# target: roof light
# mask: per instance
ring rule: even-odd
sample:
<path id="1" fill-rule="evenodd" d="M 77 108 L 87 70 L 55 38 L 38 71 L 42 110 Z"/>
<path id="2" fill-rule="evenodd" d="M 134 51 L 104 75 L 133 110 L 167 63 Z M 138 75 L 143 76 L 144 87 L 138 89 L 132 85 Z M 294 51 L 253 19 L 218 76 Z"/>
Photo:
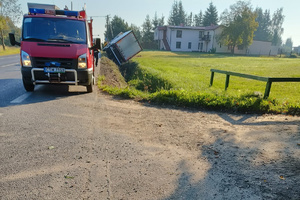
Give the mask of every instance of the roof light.
<path id="1" fill-rule="evenodd" d="M 61 10 L 49 10 L 43 9 L 33 8 L 29 8 L 29 13 L 32 14 L 43 14 L 60 15 L 73 16 L 77 17 L 79 16 L 79 12 L 77 11 Z"/>
<path id="2" fill-rule="evenodd" d="M 45 14 L 45 9 L 29 8 L 29 12 L 33 14 Z"/>
<path id="3" fill-rule="evenodd" d="M 73 16 L 78 17 L 79 14 L 78 11 L 73 11 L 65 10 L 64 14 L 68 16 Z"/>

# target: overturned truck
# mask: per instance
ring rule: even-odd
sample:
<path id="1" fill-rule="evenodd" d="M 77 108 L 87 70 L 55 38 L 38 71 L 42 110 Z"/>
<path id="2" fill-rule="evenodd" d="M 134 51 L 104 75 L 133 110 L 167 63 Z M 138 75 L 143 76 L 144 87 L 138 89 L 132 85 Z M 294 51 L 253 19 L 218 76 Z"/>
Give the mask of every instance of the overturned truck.
<path id="1" fill-rule="evenodd" d="M 133 31 L 128 31 L 124 33 L 121 33 L 112 40 L 103 50 L 106 51 L 108 58 L 114 61 L 119 66 L 125 62 L 126 62 L 137 54 L 142 51 L 142 48 L 135 35 Z"/>

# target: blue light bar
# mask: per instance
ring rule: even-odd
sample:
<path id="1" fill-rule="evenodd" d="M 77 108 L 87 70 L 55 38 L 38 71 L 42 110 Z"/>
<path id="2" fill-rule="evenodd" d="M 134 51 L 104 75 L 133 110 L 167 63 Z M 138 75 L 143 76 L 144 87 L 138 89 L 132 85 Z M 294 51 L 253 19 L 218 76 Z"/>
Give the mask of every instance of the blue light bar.
<path id="1" fill-rule="evenodd" d="M 79 12 L 77 11 L 71 11 L 65 10 L 65 12 L 64 12 L 66 16 L 73 16 L 78 17 L 79 16 Z"/>
<path id="2" fill-rule="evenodd" d="M 29 8 L 29 12 L 33 14 L 45 14 L 45 9 Z"/>
<path id="3" fill-rule="evenodd" d="M 29 8 L 29 13 L 34 14 L 49 14 L 56 15 L 54 14 L 58 15 L 73 16 L 77 17 L 79 16 L 79 12 L 77 11 L 61 10 L 49 10 L 43 9 L 33 8 Z"/>

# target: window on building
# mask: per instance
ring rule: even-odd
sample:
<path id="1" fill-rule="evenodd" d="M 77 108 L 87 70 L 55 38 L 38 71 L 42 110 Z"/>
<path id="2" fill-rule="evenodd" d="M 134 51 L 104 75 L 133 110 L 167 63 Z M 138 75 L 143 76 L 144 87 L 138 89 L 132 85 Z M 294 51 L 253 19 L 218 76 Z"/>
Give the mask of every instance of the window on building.
<path id="1" fill-rule="evenodd" d="M 202 40 L 204 33 L 203 35 L 203 31 L 199 31 L 199 38 L 201 38 Z"/>
<path id="2" fill-rule="evenodd" d="M 177 30 L 176 35 L 177 38 L 182 38 L 182 30 Z"/>
<path id="3" fill-rule="evenodd" d="M 181 42 L 176 42 L 176 49 L 181 49 Z"/>
<path id="4" fill-rule="evenodd" d="M 191 49 L 192 43 L 190 41 L 188 44 L 188 49 Z"/>

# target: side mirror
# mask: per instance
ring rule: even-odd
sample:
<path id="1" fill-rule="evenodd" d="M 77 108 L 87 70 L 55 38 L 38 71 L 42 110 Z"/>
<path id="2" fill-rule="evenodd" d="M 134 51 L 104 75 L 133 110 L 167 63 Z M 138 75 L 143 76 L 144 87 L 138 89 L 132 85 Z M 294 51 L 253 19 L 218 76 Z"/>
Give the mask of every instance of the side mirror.
<path id="1" fill-rule="evenodd" d="M 96 50 L 101 50 L 101 42 L 100 38 L 96 38 L 95 42 L 96 40 L 96 44 L 89 49 Z"/>
<path id="2" fill-rule="evenodd" d="M 20 46 L 20 44 L 21 43 L 17 42 L 16 43 L 15 36 L 13 33 L 9 33 L 9 37 L 11 45 L 13 46 L 17 45 Z"/>

